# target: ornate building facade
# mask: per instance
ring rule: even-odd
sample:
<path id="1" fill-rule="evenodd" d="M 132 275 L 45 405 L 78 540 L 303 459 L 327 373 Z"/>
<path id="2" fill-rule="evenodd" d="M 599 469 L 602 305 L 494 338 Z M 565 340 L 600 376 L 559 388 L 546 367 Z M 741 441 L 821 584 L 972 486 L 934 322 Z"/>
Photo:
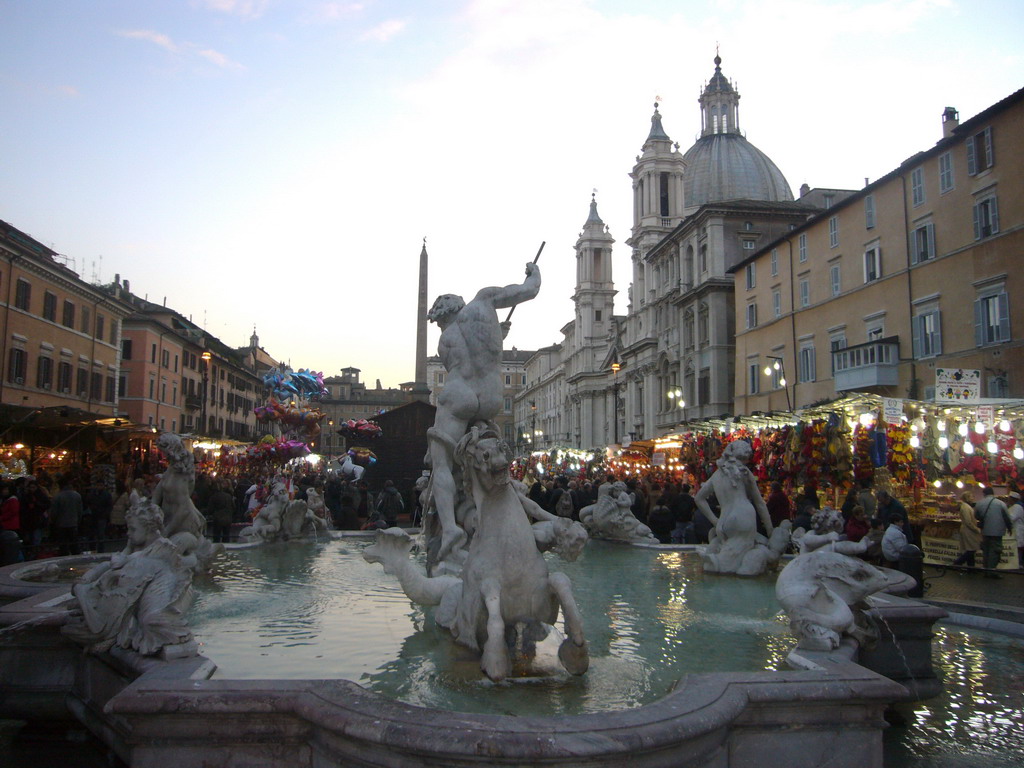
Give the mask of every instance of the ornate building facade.
<path id="1" fill-rule="evenodd" d="M 671 432 L 679 423 L 733 412 L 734 288 L 730 269 L 743 258 L 801 223 L 818 210 L 813 193 L 795 202 L 788 183 L 775 164 L 743 136 L 739 119 L 739 94 L 721 71 L 721 59 L 716 56 L 714 74 L 700 95 L 701 136 L 685 153 L 666 131 L 657 104 L 646 139 L 630 173 L 633 192 L 633 224 L 626 245 L 630 248 L 632 271 L 626 315 L 613 314 L 612 234 L 599 216 L 595 198 L 576 244 L 575 316 L 562 329 L 562 342 L 538 351 L 526 364 L 527 384 L 514 406 L 518 434 L 543 433 L 541 444 L 592 448 L 650 438 Z"/>

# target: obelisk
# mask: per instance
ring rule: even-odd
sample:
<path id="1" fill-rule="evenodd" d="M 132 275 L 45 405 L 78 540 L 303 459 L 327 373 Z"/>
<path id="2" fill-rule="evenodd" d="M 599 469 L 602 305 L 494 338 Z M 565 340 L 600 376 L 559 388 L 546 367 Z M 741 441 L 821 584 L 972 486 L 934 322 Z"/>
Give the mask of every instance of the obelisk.
<path id="1" fill-rule="evenodd" d="M 425 236 L 419 259 L 419 275 L 416 332 L 415 372 L 413 394 L 416 399 L 428 399 L 430 390 L 427 381 L 427 339 L 428 287 L 427 283 L 428 267 L 428 257 Z"/>

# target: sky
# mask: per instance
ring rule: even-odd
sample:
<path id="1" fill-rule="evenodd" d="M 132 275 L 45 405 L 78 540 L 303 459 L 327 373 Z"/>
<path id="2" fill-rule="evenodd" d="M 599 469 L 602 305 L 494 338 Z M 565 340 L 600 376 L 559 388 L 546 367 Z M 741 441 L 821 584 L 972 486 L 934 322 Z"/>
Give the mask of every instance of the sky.
<path id="1" fill-rule="evenodd" d="M 470 299 L 481 287 L 519 282 L 541 243 L 542 293 L 516 310 L 506 347 L 534 349 L 561 341 L 560 328 L 572 318 L 576 243 L 593 195 L 613 237 L 617 312 L 624 314 L 630 273 L 631 169 L 648 133 L 656 98 L 667 134 L 685 151 L 699 136 L 699 93 L 714 71 L 715 52 L 740 95 L 739 123 L 748 140 L 774 160 L 797 195 L 801 186 L 858 189 L 941 139 L 941 112 L 952 105 L 964 121 L 1024 86 L 1024 6 L 1017 0 L 778 0 L 650 0 L 0 0 L 0 217 L 63 255 L 90 283 L 129 279 L 132 292 L 175 309 L 231 346 L 246 346 L 254 327 L 266 352 L 290 365 L 335 375 L 353 365 L 369 385 L 397 386 L 414 378 L 419 253 L 425 238 L 430 260 L 429 294 L 458 293 Z M 431 325 L 427 352 L 434 354 L 439 331 Z"/>

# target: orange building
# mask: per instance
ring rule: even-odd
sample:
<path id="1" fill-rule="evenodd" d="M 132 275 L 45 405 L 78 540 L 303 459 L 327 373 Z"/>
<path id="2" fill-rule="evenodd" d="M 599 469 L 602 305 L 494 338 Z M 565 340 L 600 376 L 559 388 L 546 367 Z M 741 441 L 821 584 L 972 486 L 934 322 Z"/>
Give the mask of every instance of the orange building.
<path id="1" fill-rule="evenodd" d="M 103 416 L 116 416 L 118 412 L 118 378 L 122 323 L 131 310 L 123 301 L 82 280 L 68 264 L 67 259 L 6 222 L 0 221 L 0 336 L 0 359 L 4 367 L 0 379 L 0 403 L 37 408 L 57 406 L 75 407 Z"/>
<path id="2" fill-rule="evenodd" d="M 1024 275 L 1017 268 L 1024 244 L 1024 88 L 960 125 L 953 107 L 943 113 L 943 138 L 933 147 L 914 155 L 893 171 L 786 233 L 733 267 L 736 301 L 735 414 L 797 409 L 857 390 L 889 397 L 934 400 L 938 369 L 980 370 L 980 399 L 1024 398 Z"/>

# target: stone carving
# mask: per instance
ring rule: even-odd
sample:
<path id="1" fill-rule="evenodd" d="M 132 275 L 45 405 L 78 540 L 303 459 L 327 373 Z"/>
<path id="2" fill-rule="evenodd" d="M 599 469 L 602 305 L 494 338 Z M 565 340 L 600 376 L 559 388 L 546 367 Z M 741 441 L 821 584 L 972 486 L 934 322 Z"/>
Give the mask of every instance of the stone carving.
<path id="1" fill-rule="evenodd" d="M 432 470 L 423 505 L 427 513 L 425 531 L 434 546 L 428 547 L 428 564 L 432 571 L 457 571 L 464 557 L 468 539 L 465 516 L 465 499 L 459 495 L 459 468 L 454 457 L 455 446 L 462 440 L 470 425 L 492 420 L 502 407 L 504 391 L 500 363 L 503 339 L 509 328 L 508 322 L 499 323 L 496 309 L 512 307 L 537 296 L 541 283 L 541 274 L 535 263 L 527 263 L 526 278 L 522 284 L 482 288 L 467 305 L 458 295 L 441 295 L 426 316 L 442 329 L 437 351 L 447 371 L 445 386 L 438 399 L 434 425 L 428 432 L 428 463 Z"/>
<path id="2" fill-rule="evenodd" d="M 259 509 L 251 525 L 239 531 L 239 539 L 248 542 L 269 542 L 326 533 L 327 527 L 325 519 L 315 514 L 306 501 L 289 499 L 288 485 L 280 478 L 276 478 L 271 484 L 270 495 Z M 311 488 L 306 494 L 316 494 Z"/>
<path id="3" fill-rule="evenodd" d="M 207 569 L 214 556 L 223 549 L 222 545 L 216 545 L 205 537 L 206 519 L 193 504 L 192 495 L 195 484 L 195 473 L 194 458 L 177 434 L 165 432 L 156 440 L 156 445 L 168 461 L 168 467 L 162 475 L 153 492 L 152 500 L 163 512 L 163 536 L 171 540 L 182 554 L 185 562 L 191 567 Z"/>
<path id="4" fill-rule="evenodd" d="M 586 528 L 591 537 L 633 543 L 658 543 L 658 539 L 654 536 L 649 527 L 639 521 L 631 511 L 632 499 L 625 484 L 621 480 L 611 484 L 606 483 L 599 486 L 597 502 L 580 509 L 580 520 Z"/>
<path id="5" fill-rule="evenodd" d="M 866 537 L 858 542 L 846 541 L 843 533 L 844 529 L 844 519 L 841 511 L 831 507 L 824 507 L 812 515 L 812 531 L 803 534 L 799 528 L 792 537 L 797 546 L 801 555 L 824 549 L 846 555 L 860 555 L 867 551 L 870 542 Z"/>
<path id="6" fill-rule="evenodd" d="M 858 558 L 821 548 L 806 554 L 801 554 L 788 563 L 779 575 L 776 584 L 776 596 L 790 618 L 791 629 L 798 639 L 798 647 L 807 650 L 834 650 L 846 635 L 863 645 L 873 643 L 878 637 L 877 629 L 865 614 L 866 600 L 872 594 L 883 591 L 906 591 L 914 585 L 914 579 L 898 571 L 873 566 Z"/>
<path id="7" fill-rule="evenodd" d="M 579 553 L 587 536 L 581 524 L 554 516 L 526 499 L 524 488 L 510 479 L 508 448 L 491 427 L 475 424 L 456 446 L 452 457 L 461 468 L 465 494 L 472 500 L 473 510 L 470 543 L 461 576 L 446 574 L 431 577 L 408 557 L 414 540 L 398 527 L 377 532 L 376 542 L 364 551 L 365 560 L 383 563 L 386 572 L 397 576 L 405 592 L 414 602 L 436 605 L 435 621 L 450 631 L 457 642 L 481 654 L 481 668 L 495 682 L 513 674 L 541 674 L 548 670 L 539 649 L 559 638 L 553 625 L 561 608 L 568 636 L 558 642 L 558 657 L 563 668 L 576 676 L 584 673 L 590 664 L 582 622 L 567 576 L 558 572 L 550 573 L 541 550 L 551 548 L 569 558 Z"/>
<path id="8" fill-rule="evenodd" d="M 709 544 L 701 555 L 705 572 L 728 573 L 749 576 L 761 574 L 777 562 L 788 541 L 788 536 L 774 535 L 770 516 L 753 475 L 747 467 L 752 452 L 750 444 L 738 438 L 727 445 L 717 463 L 716 472 L 701 487 L 694 499 L 698 508 L 713 525 Z M 720 518 L 713 513 L 707 500 L 713 495 L 716 497 L 720 508 Z M 757 532 L 758 515 L 771 540 Z"/>
<path id="9" fill-rule="evenodd" d="M 71 589 L 77 603 L 62 631 L 67 636 L 98 651 L 107 650 L 114 645 L 146 655 L 162 654 L 177 656 L 196 655 L 197 647 L 183 617 L 192 601 L 191 583 L 193 571 L 172 540 L 162 536 L 163 514 L 159 507 L 147 500 L 138 500 L 127 511 L 128 543 L 123 551 L 89 570 Z"/>

